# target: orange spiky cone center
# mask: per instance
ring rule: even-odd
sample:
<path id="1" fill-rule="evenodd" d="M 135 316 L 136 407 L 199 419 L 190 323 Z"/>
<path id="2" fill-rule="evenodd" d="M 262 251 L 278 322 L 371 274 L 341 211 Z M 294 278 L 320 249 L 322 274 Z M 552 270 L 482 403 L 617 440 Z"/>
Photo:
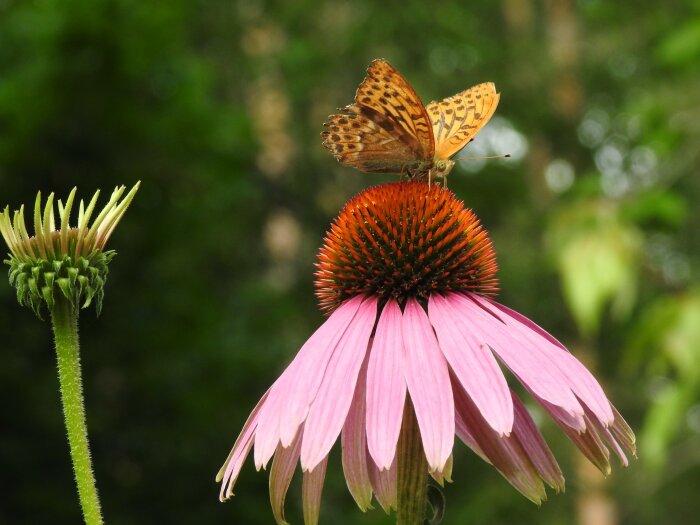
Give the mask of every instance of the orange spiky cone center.
<path id="1" fill-rule="evenodd" d="M 358 294 L 373 294 L 385 299 L 392 297 L 402 303 L 410 296 L 424 301 L 430 294 L 462 291 L 494 296 L 498 289 L 498 281 L 495 275 L 498 269 L 491 241 L 475 215 L 450 191 L 437 184 L 430 186 L 425 182 L 397 182 L 368 188 L 348 202 L 335 220 L 326 236 L 318 257 L 315 285 L 321 308 L 330 313 L 345 300 Z"/>

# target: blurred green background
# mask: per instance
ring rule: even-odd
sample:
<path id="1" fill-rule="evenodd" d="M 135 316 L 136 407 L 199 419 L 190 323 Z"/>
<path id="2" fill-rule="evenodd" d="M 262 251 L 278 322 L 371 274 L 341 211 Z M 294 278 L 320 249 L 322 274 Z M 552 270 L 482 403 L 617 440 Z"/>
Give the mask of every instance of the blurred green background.
<path id="1" fill-rule="evenodd" d="M 142 188 L 109 245 L 120 253 L 112 263 L 103 316 L 87 310 L 81 319 L 85 389 L 95 468 L 108 524 L 151 523 L 274 523 L 267 499 L 267 476 L 246 464 L 232 501 L 221 505 L 214 477 L 253 404 L 322 320 L 313 295 L 313 262 L 326 228 L 345 201 L 363 187 L 395 177 L 364 175 L 340 166 L 320 145 L 321 123 L 335 108 L 349 103 L 370 59 L 383 56 L 403 72 L 426 102 L 451 95 L 479 82 L 494 81 L 503 96 L 495 117 L 462 155 L 513 154 L 510 160 L 460 162 L 450 177 L 450 188 L 476 212 L 492 235 L 501 265 L 502 301 L 547 327 L 592 367 L 639 436 L 639 460 L 603 480 L 542 414 L 534 411 L 567 477 L 567 491 L 537 508 L 519 495 L 491 468 L 458 444 L 445 524 L 693 524 L 700 513 L 700 215 L 697 204 L 700 191 L 700 1 L 608 2 L 601 0 L 458 2 L 199 0 L 0 0 L 0 205 L 32 204 L 36 190 L 64 195 L 76 184 L 82 196 L 142 180 Z M 2 347 L 0 398 L 4 399 L 0 439 L 0 523 L 78 523 L 80 518 L 62 421 L 50 328 L 18 305 L 8 284 L 0 284 Z M 340 524 L 392 524 L 380 509 L 362 515 L 346 491 L 335 449 L 324 491 L 321 522 Z M 287 513 L 292 523 L 301 523 L 300 485 L 296 479 L 288 496 Z"/>

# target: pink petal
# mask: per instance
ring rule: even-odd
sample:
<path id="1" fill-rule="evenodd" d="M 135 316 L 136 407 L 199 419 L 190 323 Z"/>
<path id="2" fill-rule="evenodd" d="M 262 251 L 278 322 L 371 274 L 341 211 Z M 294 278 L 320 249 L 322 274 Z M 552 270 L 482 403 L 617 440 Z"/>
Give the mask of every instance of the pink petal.
<path id="1" fill-rule="evenodd" d="M 482 304 L 487 303 L 503 312 L 539 334 L 553 344 L 568 352 L 568 349 L 552 335 L 531 320 L 521 314 L 490 298 L 483 296 L 481 296 L 482 301 L 479 302 Z"/>
<path id="2" fill-rule="evenodd" d="M 303 473 L 302 490 L 302 506 L 305 525 L 317 525 L 319 517 L 322 491 L 324 483 L 328 458 L 326 456 L 316 465 L 314 469 Z"/>
<path id="3" fill-rule="evenodd" d="M 600 427 L 598 430 L 600 434 L 602 434 L 608 444 L 614 451 L 618 457 L 623 466 L 627 467 L 630 464 L 622 448 L 610 431 L 607 427 Z"/>
<path id="4" fill-rule="evenodd" d="M 389 469 L 380 471 L 368 454 L 367 462 L 371 484 L 377 500 L 385 513 L 389 514 L 390 510 L 397 508 L 397 463 L 395 458 Z"/>
<path id="5" fill-rule="evenodd" d="M 302 471 L 311 471 L 327 455 L 341 430 L 349 409 L 356 386 L 358 375 L 366 354 L 370 336 L 375 322 L 377 310 L 377 299 L 369 296 L 361 305 L 355 317 L 340 341 L 327 366 L 320 386 L 308 413 L 301 453 Z M 296 378 L 300 383 L 311 379 L 301 375 Z"/>
<path id="6" fill-rule="evenodd" d="M 565 425 L 578 432 L 584 432 L 586 429 L 586 425 L 583 414 L 575 414 L 573 415 L 563 409 L 544 400 L 535 394 L 530 392 L 535 399 L 556 422 L 560 425 Z"/>
<path id="7" fill-rule="evenodd" d="M 609 451 L 600 438 L 595 430 L 593 422 L 584 415 L 586 430 L 582 431 L 577 431 L 565 424 L 557 417 L 552 417 L 558 426 L 564 431 L 567 436 L 588 459 L 606 476 L 610 474 L 611 470 L 609 459 Z"/>
<path id="8" fill-rule="evenodd" d="M 284 504 L 286 495 L 299 458 L 301 439 L 300 432 L 295 439 L 292 445 L 287 448 L 278 447 L 274 457 L 270 472 L 269 485 L 269 491 L 271 504 L 274 517 L 278 525 L 288 525 L 284 516 Z"/>
<path id="9" fill-rule="evenodd" d="M 491 462 L 485 454 L 479 445 L 458 411 L 456 410 L 455 416 L 456 432 L 457 437 L 483 460 L 491 465 Z"/>
<path id="10" fill-rule="evenodd" d="M 572 389 L 577 396 L 596 416 L 606 427 L 614 422 L 614 416 L 610 402 L 598 382 L 583 364 L 579 361 L 569 352 L 564 352 L 553 346 L 548 346 L 547 352 L 555 363 L 560 367 L 569 380 Z"/>
<path id="11" fill-rule="evenodd" d="M 456 410 L 483 452 L 494 466 L 506 479 L 509 483 L 526 497 L 538 505 L 547 497 L 541 480 L 535 468 L 515 436 L 501 436 L 492 429 L 486 422 L 478 409 L 463 389 L 456 379 L 453 382 L 453 387 Z"/>
<path id="12" fill-rule="evenodd" d="M 401 424 L 406 394 L 406 382 L 404 377 L 403 362 L 402 314 L 396 300 L 390 299 L 383 308 L 378 322 L 374 339 L 370 350 L 367 374 L 367 440 L 369 452 L 380 470 L 388 469 L 391 465 L 395 455 Z"/>
<path id="13" fill-rule="evenodd" d="M 233 488 L 240 471 L 253 443 L 260 410 L 265 403 L 269 394 L 269 389 L 259 401 L 247 419 L 227 459 L 216 476 L 216 481 L 222 481 L 220 493 L 220 500 L 224 501 L 233 495 Z"/>
<path id="14" fill-rule="evenodd" d="M 455 431 L 454 404 L 447 364 L 440 350 L 431 325 L 427 315 L 415 299 L 409 299 L 405 307 L 402 325 L 404 344 L 404 357 L 406 381 L 416 415 L 428 464 L 430 470 L 442 470 L 452 451 Z"/>
<path id="15" fill-rule="evenodd" d="M 611 432 L 616 439 L 632 456 L 636 458 L 636 439 L 633 431 L 615 407 L 612 406 L 615 417 L 615 421 L 610 427 Z"/>
<path id="16" fill-rule="evenodd" d="M 524 385 L 536 395 L 566 410 L 571 414 L 583 414 L 583 410 L 570 388 L 566 377 L 555 364 L 543 357 L 542 353 L 534 349 L 507 325 L 498 318 L 485 310 L 467 297 L 459 294 L 452 294 L 453 302 L 462 313 L 462 320 L 481 342 L 488 344 L 505 364 Z"/>
<path id="17" fill-rule="evenodd" d="M 270 388 L 268 398 L 261 408 L 258 421 L 255 438 L 254 460 L 257 471 L 265 467 L 275 451 L 279 442 L 279 418 L 281 411 L 281 405 L 284 399 L 284 393 L 292 379 L 293 364 L 292 362 L 283 373 Z"/>
<path id="18" fill-rule="evenodd" d="M 456 311 L 450 299 L 453 294 L 443 297 L 434 293 L 430 299 L 428 313 L 432 324 L 435 329 L 441 350 L 454 373 L 491 427 L 500 434 L 509 434 L 513 424 L 513 406 L 509 389 L 504 376 L 495 358 L 486 344 L 477 340 L 474 335 L 462 321 L 458 304 Z"/>
<path id="19" fill-rule="evenodd" d="M 290 364 L 272 386 L 268 400 L 261 410 L 255 442 L 254 460 L 257 469 L 264 468 L 281 441 L 284 448 L 290 445 L 301 423 L 306 416 L 309 405 L 317 391 L 327 365 L 340 339 L 356 314 L 364 297 L 358 296 L 343 303 L 331 316 L 306 342 Z M 304 376 L 305 380 L 300 382 L 299 378 Z"/>
<path id="20" fill-rule="evenodd" d="M 534 352 L 538 352 L 557 366 L 565 376 L 571 389 L 596 415 L 606 426 L 613 422 L 614 417 L 610 403 L 599 384 L 589 371 L 569 352 L 555 339 L 534 323 L 520 315 L 514 318 L 506 308 L 497 310 L 503 312 L 500 316 L 502 320 L 522 338 Z M 483 307 L 492 312 L 496 303 L 471 294 L 471 298 Z"/>
<path id="21" fill-rule="evenodd" d="M 569 430 L 565 430 L 569 438 L 590 461 L 607 477 L 611 472 L 611 467 L 609 462 L 610 456 L 609 451 L 595 431 L 591 429 L 579 434 L 575 434 Z"/>
<path id="22" fill-rule="evenodd" d="M 310 405 L 315 397 L 321 384 L 327 365 L 338 343 L 355 317 L 363 300 L 363 296 L 356 296 L 344 302 L 309 339 L 303 346 L 295 359 L 292 383 L 285 389 L 282 410 L 280 417 L 280 438 L 284 446 L 288 445 L 292 440 L 300 424 L 306 418 Z"/>
<path id="23" fill-rule="evenodd" d="M 514 435 L 518 440 L 542 479 L 551 487 L 558 492 L 564 490 L 565 484 L 564 477 L 557 462 L 529 414 L 525 407 L 515 393 L 511 393 L 515 410 Z"/>
<path id="24" fill-rule="evenodd" d="M 364 512 L 371 507 L 372 490 L 367 463 L 367 442 L 365 430 L 365 408 L 367 361 L 365 361 L 359 375 L 352 403 L 342 430 L 341 437 L 342 459 L 343 469 L 348 488 L 350 492 L 360 509 Z"/>
<path id="25" fill-rule="evenodd" d="M 615 452 L 623 466 L 627 467 L 629 464 L 628 460 L 622 448 L 609 429 L 603 425 L 595 415 L 590 410 L 586 410 L 586 414 L 601 438 L 604 439 L 605 443 Z"/>

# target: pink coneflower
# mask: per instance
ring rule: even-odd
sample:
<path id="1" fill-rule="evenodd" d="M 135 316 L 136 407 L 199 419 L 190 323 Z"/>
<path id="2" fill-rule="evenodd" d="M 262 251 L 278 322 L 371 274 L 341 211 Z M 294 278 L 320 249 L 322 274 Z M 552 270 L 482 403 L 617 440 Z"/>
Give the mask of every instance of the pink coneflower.
<path id="1" fill-rule="evenodd" d="M 256 468 L 264 468 L 274 455 L 270 476 L 270 495 L 276 523 L 284 523 L 283 500 L 298 461 L 303 472 L 303 509 L 306 524 L 317 523 L 328 454 L 340 434 L 342 446 L 342 463 L 349 490 L 363 512 L 370 506 L 373 493 L 385 511 L 397 508 L 407 476 L 411 431 L 419 444 L 418 479 L 450 480 L 454 435 L 500 472 L 518 491 L 537 504 L 546 498 L 544 484 L 558 491 L 564 489 L 563 473 L 520 399 L 509 387 L 501 367 L 506 367 L 584 454 L 604 473 L 610 472 L 609 447 L 627 464 L 626 452 L 635 454 L 634 434 L 609 401 L 595 378 L 564 346 L 535 323 L 495 301 L 497 264 L 490 240 L 474 214 L 447 189 L 421 182 L 391 183 L 367 189 L 347 203 L 327 235 L 319 256 L 316 286 L 321 306 L 331 316 L 311 337 L 253 410 L 217 478 L 222 482 L 220 499 L 230 498 L 237 476 L 252 447 Z"/>

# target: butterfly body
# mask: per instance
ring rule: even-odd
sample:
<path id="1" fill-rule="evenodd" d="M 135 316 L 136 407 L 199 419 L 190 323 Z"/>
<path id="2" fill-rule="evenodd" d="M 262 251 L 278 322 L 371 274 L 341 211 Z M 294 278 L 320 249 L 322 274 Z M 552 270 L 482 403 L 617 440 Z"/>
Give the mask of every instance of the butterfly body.
<path id="1" fill-rule="evenodd" d="M 339 114 L 331 115 L 322 134 L 324 145 L 340 163 L 368 173 L 400 173 L 414 180 L 446 177 L 456 163 L 449 158 L 464 147 L 490 118 L 497 106 L 499 97 L 492 83 L 481 84 L 452 97 L 425 106 L 405 78 L 385 60 L 377 59 L 370 64 L 365 78 L 358 88 L 354 103 L 340 110 Z"/>

